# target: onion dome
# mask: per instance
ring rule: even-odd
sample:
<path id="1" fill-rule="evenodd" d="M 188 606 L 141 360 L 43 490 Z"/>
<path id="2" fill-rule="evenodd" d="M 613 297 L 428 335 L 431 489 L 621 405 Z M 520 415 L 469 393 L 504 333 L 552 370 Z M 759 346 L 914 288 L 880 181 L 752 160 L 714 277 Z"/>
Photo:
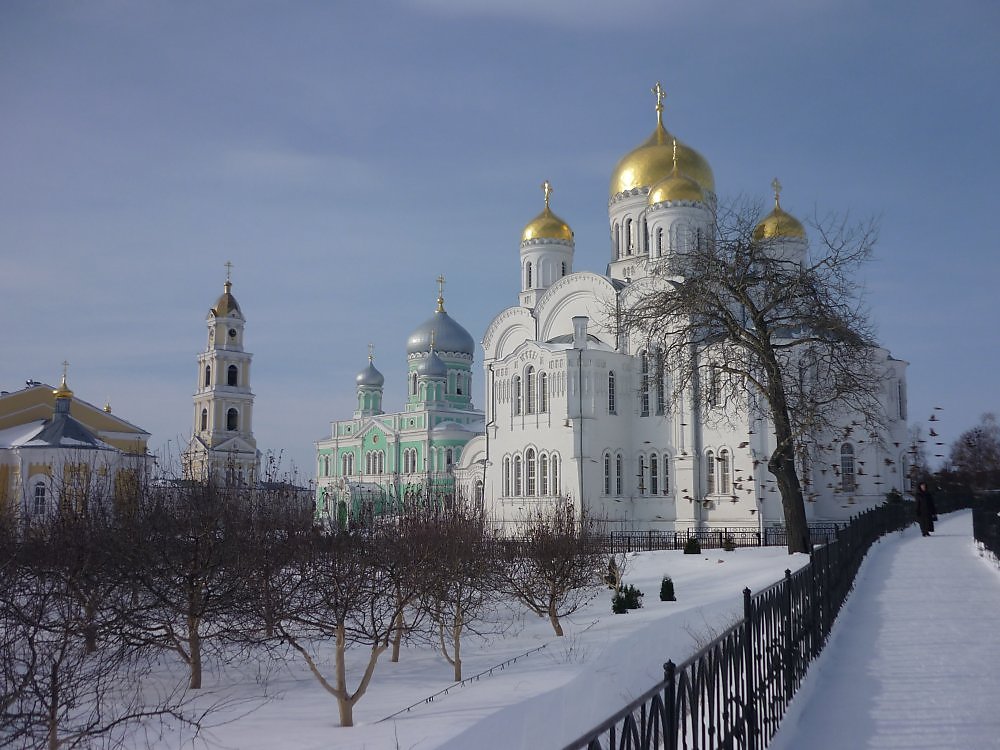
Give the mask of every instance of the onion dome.
<path id="1" fill-rule="evenodd" d="M 704 202 L 704 194 L 697 182 L 681 173 L 678 164 L 678 145 L 675 138 L 673 144 L 673 167 L 669 175 L 655 184 L 651 189 L 648 198 L 649 205 L 670 201 Z"/>
<path id="2" fill-rule="evenodd" d="M 356 375 L 356 386 L 363 387 L 383 388 L 384 384 L 384 377 L 380 371 L 373 365 L 374 355 L 373 348 L 370 344 L 369 349 L 368 366 Z"/>
<path id="3" fill-rule="evenodd" d="M 781 185 L 776 177 L 771 183 L 774 190 L 775 206 L 771 213 L 762 219 L 753 230 L 753 239 L 757 241 L 788 238 L 799 239 L 805 239 L 807 235 L 804 226 L 794 217 L 783 210 L 780 206 L 780 197 Z"/>
<path id="4" fill-rule="evenodd" d="M 64 369 L 61 382 L 59 387 L 53 390 L 53 394 L 56 399 L 72 399 L 74 394 L 72 390 L 68 386 L 66 376 L 66 369 L 69 364 L 64 362 Z"/>
<path id="5" fill-rule="evenodd" d="M 652 90 L 657 96 L 656 110 L 657 120 L 656 128 L 649 138 L 619 161 L 612 175 L 609 191 L 611 197 L 636 188 L 652 186 L 670 174 L 674 164 L 673 149 L 674 137 L 664 128 L 662 118 L 664 91 L 658 82 Z M 680 173 L 695 181 L 703 192 L 715 192 L 714 174 L 706 159 L 693 149 L 677 140 L 677 162 Z"/>
<path id="6" fill-rule="evenodd" d="M 439 379 L 446 379 L 448 374 L 447 366 L 440 358 L 433 348 L 424 361 L 418 366 L 417 370 L 418 376 L 426 378 Z"/>
<path id="7" fill-rule="evenodd" d="M 537 239 L 555 239 L 569 241 L 573 241 L 573 232 L 567 223 L 550 210 L 549 199 L 552 189 L 551 184 L 546 180 L 542 186 L 545 196 L 545 205 L 543 211 L 530 221 L 525 227 L 522 234 L 522 242 Z"/>
<path id="8" fill-rule="evenodd" d="M 216 317 L 241 317 L 241 311 L 235 298 L 231 293 L 232 283 L 228 278 L 224 285 L 224 292 L 220 296 L 211 310 L 211 313 Z"/>
<path id="9" fill-rule="evenodd" d="M 470 334 L 447 314 L 444 308 L 443 291 L 444 277 L 438 277 L 439 293 L 436 312 L 413 331 L 407 341 L 407 355 L 429 352 L 433 346 L 438 351 L 458 353 L 474 356 L 475 344 Z"/>

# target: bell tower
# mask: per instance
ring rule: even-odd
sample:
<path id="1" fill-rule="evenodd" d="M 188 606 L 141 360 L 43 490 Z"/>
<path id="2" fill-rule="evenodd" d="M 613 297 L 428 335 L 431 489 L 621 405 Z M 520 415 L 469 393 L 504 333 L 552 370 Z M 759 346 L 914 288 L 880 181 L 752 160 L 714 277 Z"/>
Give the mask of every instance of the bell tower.
<path id="1" fill-rule="evenodd" d="M 232 293 L 231 263 L 226 262 L 227 276 L 223 293 L 206 315 L 207 347 L 197 356 L 197 388 L 193 397 L 194 407 L 192 438 L 184 457 L 184 471 L 188 478 L 216 481 L 227 484 L 248 484 L 257 482 L 260 456 L 253 433 L 253 394 L 250 388 L 251 353 L 244 350 L 245 319 L 238 303 Z"/>

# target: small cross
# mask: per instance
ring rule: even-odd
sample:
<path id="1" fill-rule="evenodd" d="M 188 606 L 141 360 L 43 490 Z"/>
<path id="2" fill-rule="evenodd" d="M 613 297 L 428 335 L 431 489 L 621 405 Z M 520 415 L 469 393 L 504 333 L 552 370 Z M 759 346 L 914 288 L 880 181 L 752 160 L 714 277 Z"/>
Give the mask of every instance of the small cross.
<path id="1" fill-rule="evenodd" d="M 443 297 L 443 290 L 445 282 L 445 278 L 443 275 L 439 275 L 436 280 L 438 284 L 439 290 L 439 297 Z"/>
<path id="2" fill-rule="evenodd" d="M 430 349 L 433 351 L 435 347 L 435 335 L 436 331 L 432 329 L 431 331 L 430 340 Z"/>
<path id="3" fill-rule="evenodd" d="M 231 272 L 233 265 L 231 261 L 228 261 L 224 264 L 227 269 L 227 280 L 226 278 L 227 283 L 231 283 Z"/>
<path id="4" fill-rule="evenodd" d="M 549 204 L 550 196 L 553 191 L 551 183 L 546 179 L 541 186 L 543 190 L 544 194 L 545 206 L 547 210 L 549 208 Z"/>
<path id="5" fill-rule="evenodd" d="M 774 192 L 775 200 L 776 205 L 778 205 L 781 189 L 782 191 L 782 186 L 780 182 L 776 176 L 771 182 L 771 186 Z"/>
<path id="6" fill-rule="evenodd" d="M 370 363 L 373 363 L 374 357 L 374 344 L 370 342 L 368 345 L 368 358 Z"/>
<path id="7" fill-rule="evenodd" d="M 658 80 L 655 85 L 650 91 L 656 96 L 656 111 L 660 113 L 663 109 L 663 101 L 666 97 L 666 93 Z"/>
<path id="8" fill-rule="evenodd" d="M 63 368 L 63 374 L 62 379 L 64 384 L 66 381 L 68 368 L 70 363 L 68 361 L 64 360 L 62 364 Z"/>

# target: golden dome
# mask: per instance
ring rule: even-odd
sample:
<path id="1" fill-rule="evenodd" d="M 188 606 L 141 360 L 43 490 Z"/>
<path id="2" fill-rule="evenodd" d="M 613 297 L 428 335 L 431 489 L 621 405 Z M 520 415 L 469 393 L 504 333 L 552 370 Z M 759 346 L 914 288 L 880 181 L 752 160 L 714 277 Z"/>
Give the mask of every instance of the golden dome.
<path id="1" fill-rule="evenodd" d="M 780 206 L 780 197 L 781 185 L 776 177 L 772 182 L 775 195 L 775 205 L 773 210 L 757 224 L 753 232 L 753 239 L 756 241 L 785 238 L 805 239 L 807 235 L 804 226 L 794 217 L 783 210 Z"/>
<path id="2" fill-rule="evenodd" d="M 704 194 L 697 182 L 681 173 L 678 167 L 678 145 L 675 138 L 673 142 L 673 166 L 669 175 L 655 184 L 651 189 L 648 198 L 648 204 L 652 205 L 668 201 L 679 201 L 704 202 Z"/>
<path id="3" fill-rule="evenodd" d="M 611 197 L 636 188 L 653 185 L 669 175 L 673 167 L 673 137 L 662 124 L 662 90 L 658 85 L 653 90 L 657 95 L 657 122 L 655 130 L 647 140 L 620 160 L 615 168 L 611 179 L 609 191 Z M 715 192 L 714 175 L 708 162 L 698 152 L 678 141 L 677 159 L 680 172 L 697 183 L 703 192 Z"/>
<path id="4" fill-rule="evenodd" d="M 232 284 L 228 278 L 224 285 L 224 292 L 220 296 L 211 310 L 215 317 L 230 317 L 235 313 L 242 315 L 238 304 L 231 292 Z"/>
<path id="5" fill-rule="evenodd" d="M 66 377 L 66 370 L 67 364 L 64 362 L 64 370 L 60 386 L 52 391 L 56 399 L 61 399 L 63 398 L 70 399 L 74 396 L 73 391 L 68 388 Z"/>
<path id="6" fill-rule="evenodd" d="M 551 211 L 549 205 L 549 197 L 552 191 L 552 185 L 546 180 L 542 186 L 545 196 L 545 206 L 542 212 L 530 221 L 525 227 L 522 234 L 522 242 L 534 239 L 556 239 L 568 241 L 573 241 L 573 232 L 567 223 Z"/>

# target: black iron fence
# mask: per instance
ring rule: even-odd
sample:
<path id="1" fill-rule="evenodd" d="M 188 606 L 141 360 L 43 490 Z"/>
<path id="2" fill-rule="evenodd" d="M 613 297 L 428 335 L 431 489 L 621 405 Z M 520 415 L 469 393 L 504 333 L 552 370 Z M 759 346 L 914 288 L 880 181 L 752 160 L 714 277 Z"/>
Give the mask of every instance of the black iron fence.
<path id="1" fill-rule="evenodd" d="M 974 504 L 972 513 L 973 521 L 973 534 L 976 541 L 992 554 L 1000 562 L 1000 495 L 993 494 Z"/>
<path id="2" fill-rule="evenodd" d="M 611 531 L 608 543 L 611 554 L 620 553 L 683 549 L 689 538 L 697 538 L 702 549 L 733 547 L 787 546 L 787 533 L 785 527 L 742 527 L 697 528 L 680 531 Z M 812 544 L 825 544 L 834 539 L 838 530 L 847 524 L 823 523 L 809 525 Z"/>
<path id="3" fill-rule="evenodd" d="M 787 570 L 784 580 L 754 595 L 744 590 L 744 618 L 680 666 L 667 661 L 662 681 L 622 710 L 569 745 L 565 750 L 651 750 L 658 747 L 668 750 L 759 749 L 767 746 L 810 664 L 825 644 L 835 619 L 852 586 L 864 555 L 878 537 L 911 523 L 911 516 L 903 503 L 878 507 L 855 517 L 849 525 L 834 532 L 834 540 L 815 549 L 810 563 L 794 574 Z"/>

